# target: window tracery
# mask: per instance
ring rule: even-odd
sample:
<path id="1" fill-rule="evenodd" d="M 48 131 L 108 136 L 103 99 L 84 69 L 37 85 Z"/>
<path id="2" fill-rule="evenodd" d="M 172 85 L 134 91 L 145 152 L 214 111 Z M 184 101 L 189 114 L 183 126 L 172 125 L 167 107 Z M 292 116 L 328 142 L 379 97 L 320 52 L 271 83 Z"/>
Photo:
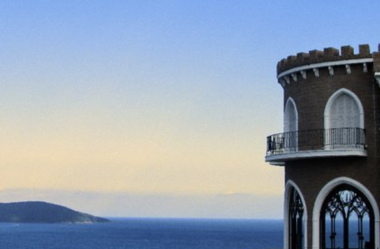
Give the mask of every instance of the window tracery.
<path id="1" fill-rule="evenodd" d="M 373 231 L 374 225 L 373 211 L 366 197 L 359 191 L 350 185 L 344 184 L 336 188 L 328 195 L 323 204 L 320 217 L 321 221 L 321 248 L 325 249 L 330 248 L 353 248 L 364 249 L 373 248 L 374 240 L 374 235 Z"/>

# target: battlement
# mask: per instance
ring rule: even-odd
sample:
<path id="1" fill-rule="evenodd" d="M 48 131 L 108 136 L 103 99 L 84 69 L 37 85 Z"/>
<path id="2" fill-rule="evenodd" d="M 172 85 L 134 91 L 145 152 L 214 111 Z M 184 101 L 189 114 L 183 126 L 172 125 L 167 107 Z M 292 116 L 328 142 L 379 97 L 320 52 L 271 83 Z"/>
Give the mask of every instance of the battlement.
<path id="1" fill-rule="evenodd" d="M 278 75 L 284 72 L 293 68 L 314 64 L 329 62 L 348 60 L 361 59 L 379 57 L 380 49 L 380 43 L 377 52 L 371 53 L 369 45 L 359 45 L 359 53 L 355 54 L 354 52 L 354 48 L 350 46 L 342 46 L 340 50 L 332 47 L 326 48 L 322 51 L 318 50 L 313 50 L 308 53 L 299 53 L 295 56 L 289 56 L 286 58 L 281 60 L 277 65 L 277 73 Z"/>

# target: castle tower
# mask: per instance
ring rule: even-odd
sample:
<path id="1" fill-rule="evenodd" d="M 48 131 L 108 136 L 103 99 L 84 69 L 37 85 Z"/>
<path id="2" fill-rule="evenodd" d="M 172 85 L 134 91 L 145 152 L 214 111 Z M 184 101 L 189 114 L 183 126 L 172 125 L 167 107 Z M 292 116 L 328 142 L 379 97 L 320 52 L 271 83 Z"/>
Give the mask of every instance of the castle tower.
<path id="1" fill-rule="evenodd" d="M 368 45 L 360 45 L 358 54 L 349 46 L 343 46 L 340 50 L 333 48 L 327 48 L 322 51 L 314 50 L 307 53 L 300 53 L 282 60 L 277 64 L 277 78 L 284 91 L 284 129 L 282 133 L 272 135 L 267 138 L 267 148 L 266 161 L 273 165 L 283 166 L 285 170 L 284 227 L 284 249 L 303 248 L 323 249 L 332 248 L 357 248 L 380 249 L 380 92 L 380 44 L 377 52 L 371 52 Z"/>

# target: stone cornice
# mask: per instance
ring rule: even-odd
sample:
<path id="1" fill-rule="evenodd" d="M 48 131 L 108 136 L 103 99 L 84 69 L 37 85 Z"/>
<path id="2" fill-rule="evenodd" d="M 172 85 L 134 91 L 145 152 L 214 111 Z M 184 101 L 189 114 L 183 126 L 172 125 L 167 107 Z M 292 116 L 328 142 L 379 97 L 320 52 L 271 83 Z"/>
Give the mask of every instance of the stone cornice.
<path id="1" fill-rule="evenodd" d="M 303 79 L 306 79 L 306 71 L 311 69 L 314 73 L 314 77 L 319 77 L 319 69 L 324 68 L 328 68 L 330 76 L 334 75 L 334 67 L 339 66 L 345 66 L 347 74 L 351 74 L 351 69 L 350 65 L 355 64 L 363 64 L 363 72 L 368 72 L 368 64 L 373 62 L 373 58 L 363 58 L 361 59 L 343 60 L 318 63 L 296 67 L 288 70 L 281 73 L 277 76 L 278 80 L 281 84 L 290 83 L 290 75 L 293 81 L 297 81 L 297 74 L 300 74 Z"/>

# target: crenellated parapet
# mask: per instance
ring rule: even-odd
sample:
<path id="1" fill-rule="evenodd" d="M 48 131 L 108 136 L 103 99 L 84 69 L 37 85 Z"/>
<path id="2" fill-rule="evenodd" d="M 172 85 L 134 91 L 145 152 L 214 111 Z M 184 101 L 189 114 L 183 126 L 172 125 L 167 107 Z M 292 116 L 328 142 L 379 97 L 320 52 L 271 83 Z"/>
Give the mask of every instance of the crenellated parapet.
<path id="1" fill-rule="evenodd" d="M 326 48 L 322 51 L 318 50 L 313 50 L 308 53 L 299 53 L 294 56 L 290 56 L 280 61 L 277 65 L 277 76 L 280 83 L 284 86 L 292 82 L 296 82 L 299 77 L 306 79 L 308 70 L 312 71 L 312 75 L 315 77 L 319 77 L 319 72 L 321 68 L 326 68 L 331 76 L 334 75 L 334 68 L 338 66 L 344 66 L 347 74 L 351 74 L 351 65 L 356 64 L 361 64 L 363 72 L 367 73 L 369 66 L 373 68 L 374 75 L 380 86 L 380 44 L 377 52 L 371 53 L 369 45 L 360 45 L 358 54 L 354 52 L 354 48 L 350 46 L 342 46 L 340 50 L 332 47 Z"/>

